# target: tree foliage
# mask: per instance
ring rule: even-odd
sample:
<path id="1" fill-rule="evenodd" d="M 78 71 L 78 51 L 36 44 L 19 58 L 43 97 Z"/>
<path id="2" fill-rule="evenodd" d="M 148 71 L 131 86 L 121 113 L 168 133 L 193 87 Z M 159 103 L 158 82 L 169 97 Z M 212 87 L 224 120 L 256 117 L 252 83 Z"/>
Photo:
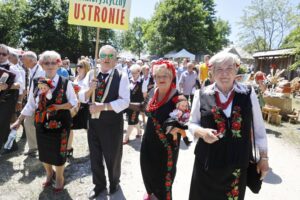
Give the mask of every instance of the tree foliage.
<path id="1" fill-rule="evenodd" d="M 145 39 L 147 43 L 148 50 L 153 54 L 162 55 L 173 50 L 180 50 L 183 48 L 195 53 L 208 53 L 215 52 L 221 49 L 220 47 L 227 43 L 226 37 L 230 31 L 228 24 L 220 19 L 216 20 L 215 15 L 214 4 L 212 0 L 190 0 L 186 1 L 176 0 L 164 0 L 157 4 L 154 15 L 145 27 Z"/>
<path id="2" fill-rule="evenodd" d="M 22 18 L 23 12 L 25 9 L 27 5 L 27 1 L 25 0 L 17 0 L 15 1 L 11 1 L 3 2 L 5 1 L 0 1 L 0 43 L 2 43 L 7 44 L 7 45 L 16 47 L 20 46 L 22 41 L 21 38 L 22 29 L 20 28 L 20 24 L 23 20 Z"/>
<path id="3" fill-rule="evenodd" d="M 293 70 L 299 67 L 300 67 L 300 3 L 298 6 L 298 14 L 296 14 L 292 17 L 295 19 L 296 28 L 291 31 L 285 38 L 283 43 L 281 47 L 284 48 L 295 48 L 296 60 L 296 62 L 289 68 Z"/>
<path id="4" fill-rule="evenodd" d="M 140 56 L 140 55 L 145 48 L 144 34 L 145 30 L 145 26 L 147 22 L 148 21 L 143 18 L 138 17 L 133 19 L 132 23 L 130 23 L 130 25 L 129 30 L 123 33 L 122 37 L 122 44 L 123 48 L 129 50 L 134 53 L 138 55 L 139 58 Z"/>
<path id="5" fill-rule="evenodd" d="M 293 19 L 292 16 L 293 10 L 289 0 L 252 0 L 250 6 L 246 7 L 243 11 L 244 13 L 239 23 L 240 29 L 240 41 L 242 41 L 242 46 L 245 46 L 251 49 L 251 51 L 258 51 L 275 49 L 281 46 L 282 43 L 285 36 L 292 26 Z"/>

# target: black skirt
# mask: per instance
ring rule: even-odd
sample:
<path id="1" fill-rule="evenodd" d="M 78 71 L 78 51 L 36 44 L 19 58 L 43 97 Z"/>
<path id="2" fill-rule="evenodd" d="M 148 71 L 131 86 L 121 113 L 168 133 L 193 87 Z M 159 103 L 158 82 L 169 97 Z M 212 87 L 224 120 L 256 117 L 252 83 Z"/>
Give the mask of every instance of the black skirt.
<path id="1" fill-rule="evenodd" d="M 66 161 L 66 156 L 61 154 L 61 138 L 62 132 L 60 131 L 47 131 L 43 128 L 43 124 L 37 124 L 36 127 L 36 133 L 39 156 L 39 160 L 42 162 L 56 166 L 62 166 Z M 69 131 L 67 131 L 67 139 L 69 136 Z"/>
<path id="2" fill-rule="evenodd" d="M 78 113 L 73 117 L 72 122 L 73 120 L 71 129 L 75 130 L 82 129 L 87 129 L 88 120 L 89 112 L 89 105 L 84 103 L 81 103 L 80 106 Z"/>
<path id="3" fill-rule="evenodd" d="M 139 113 L 141 112 L 137 111 L 134 111 L 130 109 L 127 109 L 126 111 L 128 123 L 128 125 L 134 125 L 138 124 L 139 120 Z"/>
<path id="4" fill-rule="evenodd" d="M 189 200 L 226 200 L 230 199 L 235 200 L 243 200 L 245 195 L 246 181 L 246 174 L 247 170 L 245 169 L 226 168 L 218 169 L 205 169 L 196 157 L 195 160 L 192 178 L 189 197 Z"/>

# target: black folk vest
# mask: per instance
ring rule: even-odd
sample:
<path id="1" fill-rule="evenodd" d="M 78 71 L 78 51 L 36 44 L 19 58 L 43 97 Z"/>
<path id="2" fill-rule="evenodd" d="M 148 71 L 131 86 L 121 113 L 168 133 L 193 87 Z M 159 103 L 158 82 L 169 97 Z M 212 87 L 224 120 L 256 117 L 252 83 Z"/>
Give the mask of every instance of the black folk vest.
<path id="1" fill-rule="evenodd" d="M 251 142 L 250 133 L 252 125 L 252 106 L 250 96 L 250 90 L 248 94 L 242 94 L 236 92 L 232 104 L 232 109 L 236 106 L 240 107 L 240 114 L 242 119 L 240 128 L 241 132 L 241 138 L 237 138 L 233 137 L 232 128 L 232 121 L 233 117 L 232 112 L 230 118 L 227 118 L 225 114 L 221 110 L 221 115 L 226 125 L 226 129 L 225 136 L 218 141 L 212 144 L 208 144 L 200 137 L 195 149 L 195 154 L 205 169 L 239 168 L 244 168 L 248 166 L 251 150 Z M 216 104 L 214 95 L 205 94 L 200 90 L 200 97 L 201 107 L 200 105 L 201 120 L 200 125 L 204 128 L 211 128 L 217 130 L 217 125 L 215 121 L 212 109 Z"/>
<path id="2" fill-rule="evenodd" d="M 143 102 L 144 100 L 142 89 L 143 81 L 142 79 L 141 81 L 137 82 L 135 86 L 131 91 L 130 89 L 130 102 Z"/>
<path id="3" fill-rule="evenodd" d="M 0 66 L 1 70 L 1 72 L 5 72 L 9 74 L 9 77 L 6 82 L 8 85 L 8 89 L 1 91 L 0 92 L 0 103 L 3 102 L 9 102 L 13 104 L 16 104 L 18 99 L 19 94 L 19 90 L 17 89 L 10 89 L 11 86 L 14 82 L 16 75 L 13 73 L 9 71 L 11 66 L 11 64 L 9 63 Z M 0 73 L 1 75 L 3 74 L 1 73 Z"/>
<path id="4" fill-rule="evenodd" d="M 53 104 L 57 104 L 56 100 L 61 89 L 62 91 L 63 89 L 63 94 L 61 104 L 64 104 L 68 102 L 67 96 L 66 94 L 68 82 L 68 79 L 64 77 L 59 76 L 58 82 L 56 87 L 52 93 L 52 97 L 51 100 L 47 100 L 47 104 L 46 105 L 47 107 Z M 56 115 L 51 118 L 51 119 L 55 119 L 62 122 L 63 126 L 67 128 L 68 129 L 70 128 L 72 121 L 71 115 L 69 110 L 61 110 L 57 111 Z M 39 78 L 35 78 L 34 80 L 33 78 L 33 86 L 34 98 L 36 98 L 38 94 L 38 82 Z"/>
<path id="5" fill-rule="evenodd" d="M 122 74 L 119 70 L 115 69 L 113 70 L 115 70 L 111 83 L 108 93 L 104 102 L 104 103 L 108 103 L 112 101 L 117 100 L 119 97 L 119 88 L 122 75 Z M 117 113 L 114 111 L 105 111 L 101 112 L 99 119 L 104 120 L 121 120 L 123 116 L 122 113 L 124 112 Z M 106 85 L 107 87 L 107 84 Z"/>

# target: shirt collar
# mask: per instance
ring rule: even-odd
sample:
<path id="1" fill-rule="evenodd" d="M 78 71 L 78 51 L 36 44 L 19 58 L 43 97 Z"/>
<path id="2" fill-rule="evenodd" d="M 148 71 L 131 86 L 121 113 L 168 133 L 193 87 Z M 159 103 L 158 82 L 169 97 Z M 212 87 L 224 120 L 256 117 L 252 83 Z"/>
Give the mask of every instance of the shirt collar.
<path id="1" fill-rule="evenodd" d="M 230 90 L 230 94 L 233 90 L 238 93 L 244 94 L 248 93 L 249 89 L 246 84 L 239 83 L 235 81 L 233 85 L 233 87 L 231 91 Z M 221 93 L 222 93 L 217 87 L 215 81 L 214 83 L 206 87 L 205 86 L 204 93 L 207 94 L 212 95 L 217 91 Z"/>
<path id="2" fill-rule="evenodd" d="M 136 82 L 140 82 L 141 81 L 141 77 L 139 76 Z M 132 78 L 131 76 L 130 81 L 134 82 L 133 76 Z"/>
<path id="3" fill-rule="evenodd" d="M 10 63 L 8 60 L 3 63 L 0 63 L 0 65 L 6 65 Z"/>

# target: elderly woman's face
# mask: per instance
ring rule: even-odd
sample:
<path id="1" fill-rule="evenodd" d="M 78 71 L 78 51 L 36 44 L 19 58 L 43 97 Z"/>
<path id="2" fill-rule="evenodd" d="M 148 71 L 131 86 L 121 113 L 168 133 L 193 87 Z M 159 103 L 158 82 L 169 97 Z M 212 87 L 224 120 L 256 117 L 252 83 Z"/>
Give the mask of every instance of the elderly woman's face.
<path id="1" fill-rule="evenodd" d="M 48 58 L 47 58 L 43 61 L 42 66 L 45 72 L 47 77 L 54 77 L 56 74 L 59 67 L 59 63 L 58 59 Z"/>
<path id="2" fill-rule="evenodd" d="M 237 70 L 236 66 L 230 61 L 226 61 L 215 65 L 213 69 L 213 77 L 217 85 L 221 88 L 228 88 L 232 87 L 236 76 Z"/>
<path id="3" fill-rule="evenodd" d="M 154 74 L 154 79 L 158 88 L 161 89 L 168 89 L 170 86 L 172 82 L 172 76 L 169 71 L 168 69 L 164 68 L 162 69 L 161 69 Z"/>

